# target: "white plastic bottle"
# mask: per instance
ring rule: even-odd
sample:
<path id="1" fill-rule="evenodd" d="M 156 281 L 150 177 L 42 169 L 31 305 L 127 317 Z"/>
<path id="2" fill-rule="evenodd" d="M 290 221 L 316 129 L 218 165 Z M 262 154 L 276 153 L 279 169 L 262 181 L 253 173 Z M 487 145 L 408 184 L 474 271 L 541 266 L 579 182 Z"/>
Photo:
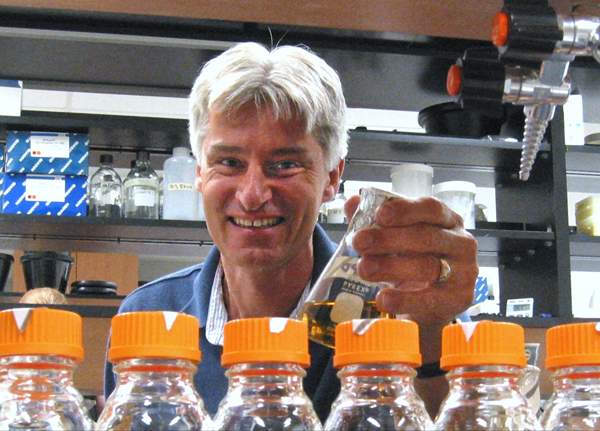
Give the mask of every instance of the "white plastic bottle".
<path id="1" fill-rule="evenodd" d="M 421 365 L 419 346 L 418 324 L 410 321 L 397 319 L 358 319 L 341 323 L 336 328 L 334 366 L 341 369 L 338 375 L 341 380 L 341 391 L 332 406 L 332 410 L 324 426 L 325 431 L 371 431 L 388 430 L 392 431 L 425 430 L 433 430 L 433 424 L 422 400 L 414 389 L 415 367 Z"/>
<path id="2" fill-rule="evenodd" d="M 195 187 L 196 159 L 190 155 L 189 149 L 185 147 L 175 147 L 173 150 L 173 156 L 165 161 L 163 171 L 163 219 L 190 220 L 198 220 L 198 203 L 199 193 Z"/>
<path id="3" fill-rule="evenodd" d="M 213 430 L 212 421 L 205 410 L 203 401 L 194 386 L 193 379 L 201 354 L 199 347 L 199 327 L 197 318 L 182 313 L 154 311 L 117 314 L 111 321 L 111 342 L 107 358 L 115 364 L 116 388 L 106 401 L 106 404 L 98 420 L 97 429 L 104 431 L 114 430 L 125 431 L 204 431 Z"/>
<path id="4" fill-rule="evenodd" d="M 73 376 L 76 366 L 83 358 L 82 331 L 82 318 L 75 313 L 69 311 L 39 307 L 41 308 L 19 308 L 0 312 L 0 369 L 4 370 L 0 375 L 0 430 L 91 431 L 94 426 L 85 406 L 84 399 L 74 385 Z"/>

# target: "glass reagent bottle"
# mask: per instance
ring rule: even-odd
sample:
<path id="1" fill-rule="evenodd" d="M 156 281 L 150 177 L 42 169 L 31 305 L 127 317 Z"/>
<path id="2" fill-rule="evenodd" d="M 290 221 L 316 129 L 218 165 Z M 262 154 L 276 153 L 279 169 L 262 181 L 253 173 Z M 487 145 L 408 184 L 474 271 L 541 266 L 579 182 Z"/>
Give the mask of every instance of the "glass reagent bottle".
<path id="1" fill-rule="evenodd" d="M 540 430 L 541 426 L 528 402 L 522 394 L 520 386 L 521 371 L 527 364 L 526 360 L 523 328 L 516 324 L 501 322 L 482 321 L 449 325 L 445 327 L 442 334 L 442 356 L 440 362 L 441 368 L 450 371 L 447 375 L 450 386 L 449 392 L 442 404 L 434 424 L 436 430 Z"/>
<path id="2" fill-rule="evenodd" d="M 124 218 L 155 219 L 159 219 L 159 180 L 158 176 L 152 167 L 149 158 L 149 153 L 143 150 L 137 152 L 135 163 L 125 179 L 123 185 L 123 214 Z"/>
<path id="3" fill-rule="evenodd" d="M 122 179 L 113 167 L 113 156 L 109 154 L 102 154 L 100 157 L 100 167 L 92 176 L 90 180 L 89 203 L 89 215 L 93 217 L 120 218 L 122 209 L 122 200 L 123 188 Z"/>
<path id="4" fill-rule="evenodd" d="M 75 387 L 73 380 L 74 369 L 83 358 L 82 331 L 82 320 L 80 316 L 69 311 L 44 308 L 21 308 L 0 312 L 0 369 L 5 370 L 0 386 L 0 430 L 91 431 L 95 426 L 89 415 L 83 397 Z"/>
<path id="5" fill-rule="evenodd" d="M 225 326 L 223 353 L 221 359 L 222 365 L 229 370 L 225 373 L 229 379 L 228 392 L 221 402 L 214 420 L 215 430 L 241 431 L 254 430 L 272 430 L 317 431 L 322 430 L 322 426 L 310 400 L 304 391 L 302 380 L 306 374 L 304 369 L 310 362 L 308 351 L 308 330 L 305 322 L 283 318 L 255 318 L 230 321 Z"/>
<path id="6" fill-rule="evenodd" d="M 553 393 L 545 408 L 541 421 L 544 430 L 600 430 L 600 324 L 595 322 L 587 322 L 555 326 L 546 332 L 546 368 L 551 371 L 551 376 L 554 387 Z"/>
<path id="7" fill-rule="evenodd" d="M 193 384 L 193 377 L 196 371 L 195 363 L 199 362 L 201 355 L 199 348 L 199 324 L 195 317 L 179 313 L 155 311 L 157 312 L 136 312 L 120 314 L 114 317 L 111 323 L 111 344 L 108 354 L 108 359 L 115 364 L 116 382 L 115 390 L 108 398 L 97 425 L 97 430 L 175 431 L 198 430 L 213 430 L 212 423 L 204 408 L 204 404 Z"/>
<path id="8" fill-rule="evenodd" d="M 340 394 L 334 402 L 329 416 L 323 427 L 327 431 L 432 430 L 433 424 L 425 406 L 414 387 L 416 372 L 413 367 L 421 365 L 421 356 L 419 352 L 418 325 L 414 322 L 392 319 L 358 319 L 341 323 L 336 328 L 336 352 L 334 358 L 334 366 L 341 369 L 338 375 L 342 384 Z"/>

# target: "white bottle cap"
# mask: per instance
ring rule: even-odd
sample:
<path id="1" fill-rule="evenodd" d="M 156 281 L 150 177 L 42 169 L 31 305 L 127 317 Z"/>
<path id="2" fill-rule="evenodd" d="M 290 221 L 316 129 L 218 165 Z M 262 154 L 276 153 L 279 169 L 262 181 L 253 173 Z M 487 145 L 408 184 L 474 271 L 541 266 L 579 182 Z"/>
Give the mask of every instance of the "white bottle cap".
<path id="1" fill-rule="evenodd" d="M 476 186 L 474 183 L 465 181 L 448 181 L 437 184 L 433 186 L 433 194 L 435 195 L 439 193 L 451 191 L 466 192 L 476 194 Z"/>
<path id="2" fill-rule="evenodd" d="M 186 147 L 174 147 L 173 150 L 173 156 L 189 156 L 190 154 L 190 150 Z"/>

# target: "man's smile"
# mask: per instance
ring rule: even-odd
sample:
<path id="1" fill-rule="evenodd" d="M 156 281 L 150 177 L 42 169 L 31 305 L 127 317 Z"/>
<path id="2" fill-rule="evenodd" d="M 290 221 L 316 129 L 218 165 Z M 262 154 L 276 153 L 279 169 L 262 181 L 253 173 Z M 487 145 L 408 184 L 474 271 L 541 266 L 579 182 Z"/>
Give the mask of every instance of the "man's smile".
<path id="1" fill-rule="evenodd" d="M 265 218 L 256 220 L 237 218 L 238 217 L 233 217 L 229 219 L 236 225 L 242 227 L 265 228 L 271 227 L 281 223 L 284 219 L 281 217 Z"/>

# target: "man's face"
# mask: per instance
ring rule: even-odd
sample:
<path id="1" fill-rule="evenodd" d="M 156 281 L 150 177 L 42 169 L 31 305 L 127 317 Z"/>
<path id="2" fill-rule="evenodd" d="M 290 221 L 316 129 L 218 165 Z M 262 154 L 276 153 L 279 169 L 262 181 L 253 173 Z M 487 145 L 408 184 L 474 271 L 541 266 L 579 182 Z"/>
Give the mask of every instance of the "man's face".
<path id="1" fill-rule="evenodd" d="M 288 264 L 301 253 L 310 252 L 312 236 L 320 205 L 333 197 L 341 174 L 341 166 L 328 173 L 325 167 L 324 152 L 315 137 L 305 135 L 303 124 L 297 121 L 277 121 L 270 109 L 263 109 L 258 113 L 254 107 L 245 107 L 237 115 L 213 114 L 209 122 L 209 131 L 204 142 L 197 180 L 198 189 L 203 193 L 204 210 L 209 231 L 225 261 L 241 267 L 273 269 Z"/>

